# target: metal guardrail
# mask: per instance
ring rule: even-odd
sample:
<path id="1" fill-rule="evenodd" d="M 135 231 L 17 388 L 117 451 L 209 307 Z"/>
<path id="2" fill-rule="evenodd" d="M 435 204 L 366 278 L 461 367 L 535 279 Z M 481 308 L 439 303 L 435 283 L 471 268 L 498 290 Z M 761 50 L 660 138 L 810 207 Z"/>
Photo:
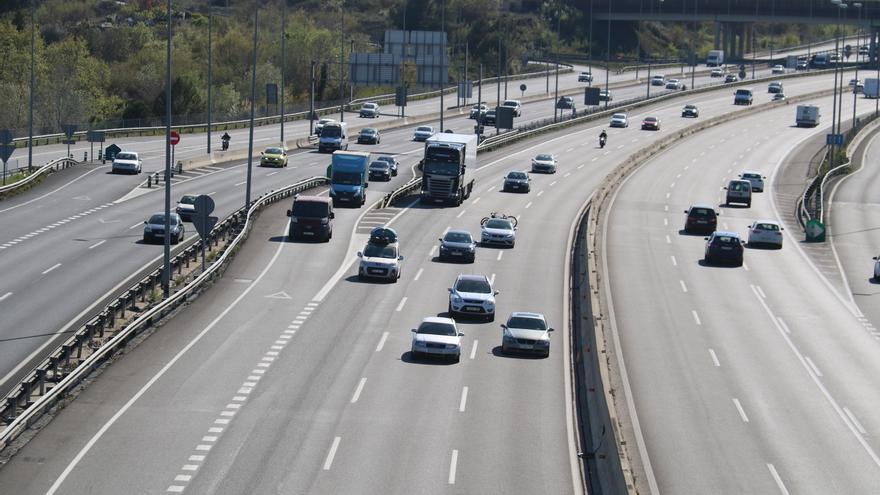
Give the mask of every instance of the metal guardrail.
<path id="1" fill-rule="evenodd" d="M 48 410 L 56 404 L 95 369 L 111 357 L 134 337 L 167 315 L 201 289 L 205 283 L 211 281 L 230 260 L 232 255 L 247 237 L 257 212 L 269 204 L 306 190 L 328 184 L 326 177 L 313 177 L 261 196 L 248 208 L 243 207 L 228 216 L 212 230 L 206 242 L 217 246 L 221 238 L 233 237 L 207 269 L 167 299 L 144 311 L 141 315 L 114 331 L 117 318 L 124 319 L 126 311 L 139 300 L 143 302 L 161 280 L 162 268 L 158 268 L 110 302 L 102 312 L 84 324 L 23 378 L 7 395 L 0 407 L 0 420 L 5 426 L 0 435 L 0 450 L 8 445 Z M 200 248 L 199 243 L 192 242 L 172 259 L 172 271 L 180 274 L 183 267 L 196 262 Z"/>
<path id="2" fill-rule="evenodd" d="M 376 209 L 384 209 L 394 204 L 398 200 L 411 195 L 413 191 L 417 191 L 421 188 L 422 178 L 420 177 L 415 177 L 402 186 L 397 188 L 393 191 L 385 196 L 377 205 Z"/>
<path id="3" fill-rule="evenodd" d="M 80 163 L 73 159 L 65 157 L 65 158 L 54 159 L 38 169 L 37 171 L 20 180 L 4 186 L 0 187 L 0 197 L 14 190 L 27 185 L 31 183 L 41 176 L 58 170 L 76 165 Z"/>

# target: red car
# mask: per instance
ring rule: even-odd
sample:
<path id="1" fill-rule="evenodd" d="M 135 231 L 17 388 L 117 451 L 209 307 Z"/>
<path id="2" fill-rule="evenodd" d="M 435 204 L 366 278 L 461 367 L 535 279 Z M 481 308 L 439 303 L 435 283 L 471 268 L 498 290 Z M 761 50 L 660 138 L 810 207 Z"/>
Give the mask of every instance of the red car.
<path id="1" fill-rule="evenodd" d="M 644 119 L 642 123 L 641 130 L 660 130 L 660 119 L 656 117 L 649 116 Z"/>

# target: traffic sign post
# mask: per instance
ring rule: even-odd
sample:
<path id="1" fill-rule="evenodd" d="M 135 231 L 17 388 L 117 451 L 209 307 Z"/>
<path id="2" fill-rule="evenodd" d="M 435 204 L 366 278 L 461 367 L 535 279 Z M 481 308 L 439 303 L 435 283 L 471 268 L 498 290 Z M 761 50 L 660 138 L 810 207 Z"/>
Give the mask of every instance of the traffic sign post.
<path id="1" fill-rule="evenodd" d="M 90 157 L 91 155 L 94 162 L 94 142 L 103 143 L 105 140 L 105 133 L 102 131 L 87 131 L 87 140 L 90 144 Z M 99 150 L 99 156 L 100 154 L 100 148 Z"/>
<path id="2" fill-rule="evenodd" d="M 805 230 L 807 242 L 825 242 L 826 236 L 826 228 L 824 224 L 817 219 L 811 219 L 806 224 Z"/>
<path id="3" fill-rule="evenodd" d="M 526 84 L 521 84 L 519 87 L 519 88 L 521 91 L 521 97 L 524 97 L 524 92 L 527 88 Z"/>
<path id="4" fill-rule="evenodd" d="M 175 160 L 174 158 L 176 145 L 180 142 L 180 134 L 176 131 L 170 131 L 169 138 L 172 149 L 171 152 L 171 162 L 172 170 L 171 174 L 173 175 L 173 171 L 175 164 Z M 166 180 L 170 180 L 170 178 L 166 178 Z"/>
<path id="5" fill-rule="evenodd" d="M 74 124 L 66 124 L 61 127 L 63 127 L 64 133 L 67 139 L 61 142 L 64 144 L 67 144 L 67 157 L 71 159 L 70 146 L 71 144 L 75 144 L 75 139 L 74 141 L 73 136 L 77 129 L 77 126 Z"/>
<path id="6" fill-rule="evenodd" d="M 13 135 L 11 131 L 6 129 L 0 130 L 0 159 L 3 163 L 3 173 L 2 184 L 6 186 L 7 166 L 7 162 L 15 150 L 15 146 L 13 143 Z"/>
<path id="7" fill-rule="evenodd" d="M 200 237 L 202 256 L 202 271 L 205 272 L 205 254 L 206 238 L 218 221 L 217 217 L 208 216 L 213 212 L 215 205 L 211 197 L 207 195 L 201 195 L 196 198 L 194 204 L 195 212 L 193 222 L 197 232 Z"/>
<path id="8" fill-rule="evenodd" d="M 826 134 L 826 144 L 831 145 L 842 146 L 844 143 L 844 134 Z"/>

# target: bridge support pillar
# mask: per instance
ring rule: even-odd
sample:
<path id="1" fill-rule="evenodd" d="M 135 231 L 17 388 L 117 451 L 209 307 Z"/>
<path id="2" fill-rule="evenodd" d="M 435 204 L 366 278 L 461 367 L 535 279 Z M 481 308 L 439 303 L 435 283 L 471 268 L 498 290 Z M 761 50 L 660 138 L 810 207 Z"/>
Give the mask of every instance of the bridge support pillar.
<path id="1" fill-rule="evenodd" d="M 714 21 L 714 49 L 717 50 L 721 49 L 721 23 L 718 21 Z"/>

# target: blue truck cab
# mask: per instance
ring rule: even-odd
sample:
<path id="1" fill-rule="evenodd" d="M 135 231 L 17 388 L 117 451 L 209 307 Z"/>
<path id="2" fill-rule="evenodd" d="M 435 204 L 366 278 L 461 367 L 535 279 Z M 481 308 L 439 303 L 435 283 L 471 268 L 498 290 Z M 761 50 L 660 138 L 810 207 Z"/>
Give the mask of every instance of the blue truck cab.
<path id="1" fill-rule="evenodd" d="M 328 175 L 330 179 L 330 190 L 329 194 L 332 199 L 334 207 L 344 204 L 353 205 L 358 208 L 366 202 L 366 189 L 368 185 L 368 166 L 370 162 L 370 154 L 366 152 L 335 151 L 332 156 L 331 164 L 328 170 Z"/>

